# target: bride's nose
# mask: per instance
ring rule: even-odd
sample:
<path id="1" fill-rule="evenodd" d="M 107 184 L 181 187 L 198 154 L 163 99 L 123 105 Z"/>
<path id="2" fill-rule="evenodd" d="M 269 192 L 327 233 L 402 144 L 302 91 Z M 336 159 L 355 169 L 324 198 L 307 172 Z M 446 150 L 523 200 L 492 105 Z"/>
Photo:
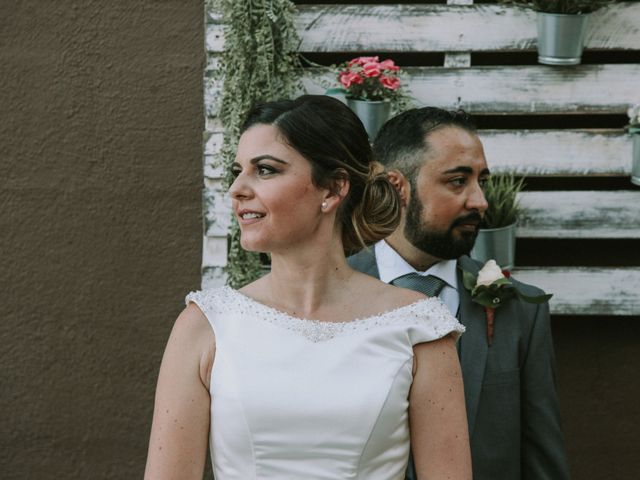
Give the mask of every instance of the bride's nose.
<path id="1" fill-rule="evenodd" d="M 229 194 L 231 198 L 236 200 L 246 198 L 252 196 L 252 191 L 245 175 L 241 171 L 235 178 L 233 182 L 229 188 Z"/>

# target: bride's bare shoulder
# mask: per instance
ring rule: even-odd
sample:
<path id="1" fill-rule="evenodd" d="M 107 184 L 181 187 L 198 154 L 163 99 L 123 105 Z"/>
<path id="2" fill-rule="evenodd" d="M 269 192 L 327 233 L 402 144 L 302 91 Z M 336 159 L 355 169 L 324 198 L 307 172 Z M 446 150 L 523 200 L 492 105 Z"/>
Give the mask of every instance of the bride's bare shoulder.
<path id="1" fill-rule="evenodd" d="M 205 315 L 201 309 L 194 303 L 190 302 L 178 316 L 174 323 L 170 338 L 170 340 L 178 344 L 187 351 L 199 347 L 203 346 L 210 342 L 213 332 Z"/>

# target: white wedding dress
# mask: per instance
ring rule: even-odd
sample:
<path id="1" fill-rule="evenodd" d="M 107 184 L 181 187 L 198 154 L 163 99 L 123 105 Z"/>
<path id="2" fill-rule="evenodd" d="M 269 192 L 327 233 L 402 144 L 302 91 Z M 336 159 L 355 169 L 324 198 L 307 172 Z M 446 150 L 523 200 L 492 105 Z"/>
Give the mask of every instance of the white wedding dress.
<path id="1" fill-rule="evenodd" d="M 210 442 L 215 480 L 311 480 L 330 479 L 403 480 L 409 453 L 408 397 L 412 381 L 413 344 L 435 340 L 453 332 L 457 336 L 465 330 L 438 299 L 427 299 L 371 317 L 347 322 L 325 322 L 295 318 L 258 302 L 228 287 L 192 293 L 186 297 L 186 302 L 194 302 L 205 314 L 215 333 L 216 351 L 211 378 L 211 413 Z"/>

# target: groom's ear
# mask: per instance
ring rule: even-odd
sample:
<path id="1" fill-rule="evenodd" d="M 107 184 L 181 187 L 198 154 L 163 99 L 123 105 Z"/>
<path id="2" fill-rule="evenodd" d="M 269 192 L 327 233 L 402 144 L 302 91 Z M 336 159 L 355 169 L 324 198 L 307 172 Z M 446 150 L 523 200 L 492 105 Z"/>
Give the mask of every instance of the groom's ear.
<path id="1" fill-rule="evenodd" d="M 399 194 L 401 201 L 403 207 L 406 207 L 409 198 L 410 190 L 410 186 L 408 181 L 402 173 L 397 170 L 389 170 L 387 173 L 390 183 L 394 186 L 396 190 Z"/>

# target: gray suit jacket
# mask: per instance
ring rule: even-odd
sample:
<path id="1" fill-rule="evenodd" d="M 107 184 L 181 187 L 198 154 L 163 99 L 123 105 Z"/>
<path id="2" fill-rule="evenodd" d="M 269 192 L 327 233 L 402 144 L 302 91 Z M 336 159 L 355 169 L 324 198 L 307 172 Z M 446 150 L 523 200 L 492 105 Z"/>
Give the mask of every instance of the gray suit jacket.
<path id="1" fill-rule="evenodd" d="M 551 334 L 548 304 L 536 305 L 513 299 L 495 310 L 494 335 L 491 348 L 487 342 L 486 316 L 482 306 L 473 302 L 469 291 L 463 287 L 460 267 L 476 273 L 481 266 L 478 262 L 465 256 L 458 260 L 458 290 L 460 297 L 459 320 L 467 328 L 458 345 L 463 376 L 472 458 L 474 480 L 509 480 L 520 479 L 543 480 L 562 480 L 570 477 L 561 428 L 555 384 L 555 361 Z M 373 249 L 366 249 L 348 258 L 348 262 L 355 269 L 378 278 L 379 274 Z M 523 294 L 538 295 L 542 293 L 539 289 L 512 279 Z M 410 465 L 407 479 L 416 478 Z"/>

